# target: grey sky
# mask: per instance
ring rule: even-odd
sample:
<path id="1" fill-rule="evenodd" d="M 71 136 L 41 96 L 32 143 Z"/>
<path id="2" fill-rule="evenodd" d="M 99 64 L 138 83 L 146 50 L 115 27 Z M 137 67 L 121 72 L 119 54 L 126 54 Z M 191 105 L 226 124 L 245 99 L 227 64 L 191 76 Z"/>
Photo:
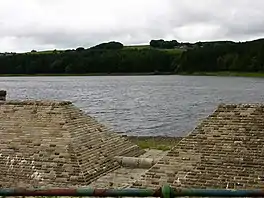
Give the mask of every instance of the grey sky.
<path id="1" fill-rule="evenodd" d="M 33 50 L 56 49 L 75 48 L 79 46 L 88 47 L 101 42 L 114 40 L 119 41 L 125 44 L 142 44 L 147 43 L 152 39 L 175 39 L 179 41 L 187 41 L 192 42 L 210 40 L 230 40 L 241 41 L 254 39 L 264 37 L 264 0 L 150 0 L 0 0 L 0 51 L 15 51 L 19 52 Z"/>

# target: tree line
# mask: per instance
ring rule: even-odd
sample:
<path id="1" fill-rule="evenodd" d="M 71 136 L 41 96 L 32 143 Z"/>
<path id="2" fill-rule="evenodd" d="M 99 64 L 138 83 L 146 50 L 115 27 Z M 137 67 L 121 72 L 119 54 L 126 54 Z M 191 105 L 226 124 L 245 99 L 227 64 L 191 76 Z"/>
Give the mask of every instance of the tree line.
<path id="1" fill-rule="evenodd" d="M 60 74 L 67 73 L 65 74 L 98 73 L 134 73 L 157 72 L 168 72 L 173 71 L 173 66 L 172 61 L 175 57 L 173 54 L 162 51 L 149 48 L 144 48 L 140 49 L 134 48 L 124 48 L 122 44 L 117 42 L 111 42 L 107 44 L 100 44 L 89 49 L 85 49 L 80 47 L 75 50 L 57 51 L 52 51 L 48 53 L 34 52 L 19 54 L 8 54 L 0 56 L 0 74 Z"/>
<path id="2" fill-rule="evenodd" d="M 180 63 L 177 69 L 178 72 L 190 72 L 188 73 L 197 72 L 217 72 L 221 71 L 244 72 L 264 72 L 264 39 L 260 39 L 252 41 L 234 43 L 236 42 L 219 42 L 205 43 L 202 47 L 194 48 L 185 52 L 182 54 Z"/>
<path id="3" fill-rule="evenodd" d="M 174 40 L 170 41 L 158 40 L 152 40 L 149 47 L 140 48 L 134 47 L 129 48 L 118 42 L 103 43 L 87 49 L 80 47 L 74 50 L 59 51 L 55 50 L 48 53 L 43 53 L 33 50 L 29 53 L 8 53 L 0 54 L 0 74 L 61 74 L 94 73 L 148 73 L 153 72 L 158 74 L 163 72 L 176 73 L 186 72 L 190 73 L 195 72 L 212 72 L 225 71 L 248 72 L 264 72 L 264 39 L 254 40 L 256 41 L 242 42 L 221 41 L 217 42 L 199 42 L 192 44 L 188 42 L 188 49 L 184 50 L 180 53 L 173 53 L 179 45 L 184 45 Z"/>

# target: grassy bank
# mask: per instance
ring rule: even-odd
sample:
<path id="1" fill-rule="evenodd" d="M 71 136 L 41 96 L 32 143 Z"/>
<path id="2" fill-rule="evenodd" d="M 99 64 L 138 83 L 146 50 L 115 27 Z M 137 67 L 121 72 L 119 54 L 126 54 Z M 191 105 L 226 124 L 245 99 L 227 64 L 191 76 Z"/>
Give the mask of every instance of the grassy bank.
<path id="1" fill-rule="evenodd" d="M 169 150 L 177 144 L 182 138 L 180 137 L 170 137 L 156 136 L 158 137 L 152 136 L 128 136 L 127 138 L 135 144 L 139 146 L 140 148 L 145 149 L 153 149 L 164 150 Z"/>
<path id="2" fill-rule="evenodd" d="M 225 76 L 242 77 L 264 77 L 264 71 L 263 73 L 257 72 L 233 72 L 226 71 L 222 72 L 201 72 L 185 73 L 186 72 L 179 73 L 179 75 L 196 76 Z"/>

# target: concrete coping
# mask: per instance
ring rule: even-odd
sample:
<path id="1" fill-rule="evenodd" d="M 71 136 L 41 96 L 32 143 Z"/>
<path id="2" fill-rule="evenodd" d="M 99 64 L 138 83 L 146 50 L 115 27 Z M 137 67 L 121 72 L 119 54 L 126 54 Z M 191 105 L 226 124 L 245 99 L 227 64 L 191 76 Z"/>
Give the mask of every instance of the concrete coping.
<path id="1" fill-rule="evenodd" d="M 115 159 L 120 165 L 124 167 L 137 168 L 143 168 L 147 169 L 152 167 L 152 166 L 158 162 L 158 159 L 152 158 L 148 158 L 132 157 L 116 156 Z"/>

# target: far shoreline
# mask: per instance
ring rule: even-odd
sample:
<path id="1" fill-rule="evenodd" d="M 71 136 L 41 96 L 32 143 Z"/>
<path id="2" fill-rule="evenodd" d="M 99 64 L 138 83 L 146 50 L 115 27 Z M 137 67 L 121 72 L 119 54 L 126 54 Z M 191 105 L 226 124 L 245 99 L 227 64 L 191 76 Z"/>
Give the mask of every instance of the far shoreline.
<path id="1" fill-rule="evenodd" d="M 74 74 L 63 74 L 65 73 L 59 74 L 0 74 L 0 77 L 47 77 L 51 76 L 49 77 L 55 76 L 53 77 L 60 76 L 64 77 L 85 76 L 159 76 L 164 75 L 183 76 L 212 76 L 231 77 L 252 77 L 263 78 L 264 76 L 264 71 L 263 73 L 257 72 L 231 72 L 225 71 L 223 72 L 195 72 L 191 73 L 185 72 L 178 73 L 166 72 L 159 72 L 139 73 L 94 73 Z"/>

